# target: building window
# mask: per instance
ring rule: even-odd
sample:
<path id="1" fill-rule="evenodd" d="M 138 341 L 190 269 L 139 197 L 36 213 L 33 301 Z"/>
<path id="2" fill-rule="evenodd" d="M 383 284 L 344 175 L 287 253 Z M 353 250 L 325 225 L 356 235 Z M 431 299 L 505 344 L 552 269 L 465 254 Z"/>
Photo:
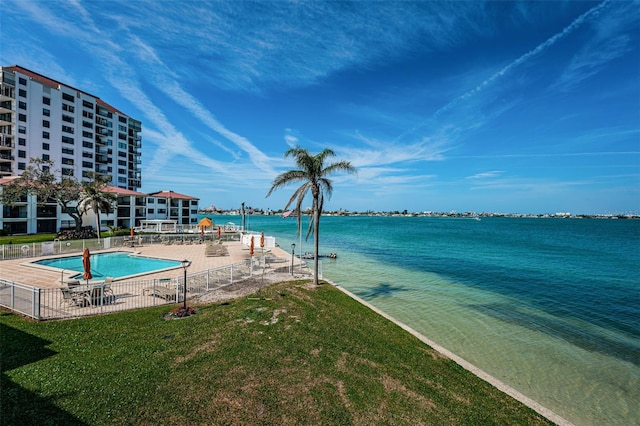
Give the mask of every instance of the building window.
<path id="1" fill-rule="evenodd" d="M 123 123 L 127 123 L 127 121 L 126 117 L 120 116 L 118 117 L 119 121 L 119 122 Z"/>
<path id="2" fill-rule="evenodd" d="M 42 113 L 43 115 L 44 116 L 48 116 L 46 117 L 50 116 L 50 110 L 45 108 L 44 107 Z"/>
<path id="3" fill-rule="evenodd" d="M 94 116 L 92 112 L 84 110 L 83 111 L 83 117 L 91 119 L 93 119 Z"/>
<path id="4" fill-rule="evenodd" d="M 93 144 L 92 142 L 84 141 L 83 142 L 83 147 L 88 148 L 93 148 Z"/>
<path id="5" fill-rule="evenodd" d="M 45 128 L 50 128 L 50 121 L 46 120 L 43 120 L 42 122 L 42 126 Z"/>
<path id="6" fill-rule="evenodd" d="M 74 102 L 75 100 L 74 96 L 71 95 L 66 93 L 63 93 L 62 96 L 63 99 L 67 101 Z"/>
<path id="7" fill-rule="evenodd" d="M 23 89 L 19 89 L 19 96 L 21 97 L 25 97 L 26 99 L 27 95 L 27 91 Z"/>
<path id="8" fill-rule="evenodd" d="M 18 169 L 21 170 L 25 170 L 26 168 L 26 163 L 22 162 L 19 162 L 18 165 Z"/>
<path id="9" fill-rule="evenodd" d="M 27 117 L 26 114 L 18 114 L 18 120 L 22 122 L 26 122 L 27 121 Z"/>
<path id="10" fill-rule="evenodd" d="M 93 159 L 93 153 L 91 152 L 82 152 L 83 159 L 84 158 L 88 158 Z"/>
<path id="11" fill-rule="evenodd" d="M 126 166 L 127 164 L 126 160 L 118 160 L 118 165 L 121 166 Z"/>
<path id="12" fill-rule="evenodd" d="M 26 127 L 21 125 L 19 126 L 18 127 L 18 133 L 22 134 L 26 134 Z"/>
<path id="13" fill-rule="evenodd" d="M 124 183 L 125 185 L 127 181 L 126 177 L 118 177 L 118 182 L 120 183 Z"/>
<path id="14" fill-rule="evenodd" d="M 63 147 L 62 150 L 62 152 L 63 154 L 72 155 L 74 154 L 74 150 L 70 148 Z"/>
<path id="15" fill-rule="evenodd" d="M 27 105 L 26 102 L 22 101 L 20 101 L 18 102 L 18 106 L 21 110 L 22 109 L 26 110 L 27 109 Z"/>
<path id="16" fill-rule="evenodd" d="M 65 111 L 72 113 L 74 113 L 75 109 L 75 107 L 74 106 L 63 103 L 62 105 L 62 109 Z"/>
<path id="17" fill-rule="evenodd" d="M 92 162 L 84 161 L 82 163 L 82 167 L 84 168 L 88 168 L 92 169 L 93 168 L 93 164 Z"/>
<path id="18" fill-rule="evenodd" d="M 62 131 L 64 132 L 73 134 L 74 132 L 74 128 L 68 126 L 62 125 Z"/>
<path id="19" fill-rule="evenodd" d="M 84 100 L 83 101 L 83 107 L 87 108 L 91 108 L 91 110 L 94 106 L 94 104 L 88 101 Z"/>
<path id="20" fill-rule="evenodd" d="M 82 125 L 84 126 L 82 127 L 89 128 L 93 129 L 93 123 L 87 121 L 83 121 Z"/>
<path id="21" fill-rule="evenodd" d="M 18 144 L 21 146 L 26 146 L 26 139 L 24 138 L 18 138 Z"/>
<path id="22" fill-rule="evenodd" d="M 65 176 L 74 176 L 74 169 L 62 168 L 62 175 Z"/>
<path id="23" fill-rule="evenodd" d="M 158 214 L 166 214 L 166 209 L 158 209 Z"/>
<path id="24" fill-rule="evenodd" d="M 26 151 L 20 150 L 18 152 L 18 157 L 21 158 L 26 158 Z"/>
<path id="25" fill-rule="evenodd" d="M 62 142 L 68 144 L 74 144 L 74 139 L 70 137 L 64 136 L 62 136 Z"/>
<path id="26" fill-rule="evenodd" d="M 154 214 L 155 210 L 156 209 L 147 209 L 148 214 Z"/>
<path id="27" fill-rule="evenodd" d="M 19 84 L 21 85 L 25 85 L 27 84 L 27 80 L 25 78 L 19 77 Z"/>
<path id="28" fill-rule="evenodd" d="M 47 154 L 43 154 L 42 156 L 42 160 L 44 161 L 48 161 L 50 158 L 51 157 Z"/>
<path id="29" fill-rule="evenodd" d="M 50 144 L 48 143 L 43 143 L 42 145 L 42 149 L 45 150 L 50 150 Z"/>
<path id="30" fill-rule="evenodd" d="M 49 132 L 43 131 L 42 134 L 42 138 L 45 139 L 50 139 L 50 135 Z"/>
<path id="31" fill-rule="evenodd" d="M 51 99 L 46 97 L 43 97 L 42 102 L 42 103 L 46 105 L 50 105 Z"/>
<path id="32" fill-rule="evenodd" d="M 74 117 L 69 116 L 67 115 L 63 115 L 62 117 L 62 121 L 68 122 L 70 123 L 74 123 Z"/>
<path id="33" fill-rule="evenodd" d="M 84 131 L 83 130 L 82 135 L 83 137 L 93 139 L 93 134 L 92 132 Z"/>
<path id="34" fill-rule="evenodd" d="M 62 158 L 62 164 L 67 165 L 73 166 L 74 164 L 74 160 L 72 159 L 66 158 Z"/>

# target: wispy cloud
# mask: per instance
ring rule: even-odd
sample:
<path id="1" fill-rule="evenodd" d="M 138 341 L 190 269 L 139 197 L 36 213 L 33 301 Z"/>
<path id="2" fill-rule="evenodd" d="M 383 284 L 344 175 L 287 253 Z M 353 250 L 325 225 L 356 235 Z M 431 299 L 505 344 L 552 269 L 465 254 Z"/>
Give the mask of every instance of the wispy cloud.
<path id="1" fill-rule="evenodd" d="M 592 8 L 577 18 L 560 32 L 549 38 L 535 48 L 524 54 L 501 69 L 479 84 L 474 88 L 470 90 L 458 97 L 439 109 L 434 114 L 434 118 L 453 108 L 458 104 L 482 91 L 491 84 L 531 58 L 552 46 L 561 39 L 570 34 L 578 28 L 585 22 L 598 14 L 607 5 L 607 1 L 605 1 Z"/>
<path id="2" fill-rule="evenodd" d="M 469 176 L 465 178 L 468 179 L 473 180 L 482 179 L 486 179 L 495 178 L 499 176 L 504 172 L 501 171 L 488 171 Z"/>

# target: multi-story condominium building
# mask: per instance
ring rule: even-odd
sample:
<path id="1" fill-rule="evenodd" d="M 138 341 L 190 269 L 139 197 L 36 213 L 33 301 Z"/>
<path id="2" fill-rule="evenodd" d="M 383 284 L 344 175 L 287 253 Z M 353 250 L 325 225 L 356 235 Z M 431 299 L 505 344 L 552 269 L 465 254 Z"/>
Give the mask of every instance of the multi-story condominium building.
<path id="1" fill-rule="evenodd" d="M 100 228 L 105 229 L 110 226 L 125 228 L 138 226 L 144 221 L 157 221 L 172 224 L 172 229 L 178 230 L 197 224 L 198 198 L 170 191 L 163 191 L 147 194 L 138 191 L 141 186 L 141 122 L 132 118 L 93 95 L 19 66 L 0 67 L 0 189 L 26 169 L 31 158 L 52 160 L 59 177 L 72 176 L 79 180 L 87 180 L 91 171 L 110 178 L 110 186 L 105 190 L 116 194 L 117 200 L 112 213 L 101 213 Z M 0 205 L 0 229 L 13 234 L 55 232 L 61 228 L 72 228 L 75 223 L 55 202 L 38 200 L 34 195 L 26 195 L 12 206 Z M 94 212 L 89 211 L 83 218 L 83 226 L 96 226 Z"/>
<path id="2" fill-rule="evenodd" d="M 198 210 L 199 199 L 194 197 L 174 192 L 174 191 L 166 190 L 149 194 L 148 193 L 146 206 L 147 208 L 147 219 L 152 220 L 165 220 L 174 221 L 179 225 L 193 225 L 197 224 Z"/>
<path id="3" fill-rule="evenodd" d="M 111 185 L 135 191 L 141 187 L 141 122 L 132 118 L 93 95 L 19 66 L 0 66 L 0 177 L 20 174 L 29 164 L 30 158 L 40 158 L 53 161 L 57 170 L 64 176 L 73 176 L 80 180 L 86 179 L 89 172 L 93 171 L 105 176 L 111 176 Z"/>
<path id="4" fill-rule="evenodd" d="M 31 158 L 36 158 L 53 161 L 54 170 L 59 177 L 69 176 L 81 180 L 87 180 L 91 171 L 109 177 L 111 186 L 135 193 L 141 186 L 141 122 L 127 115 L 96 96 L 17 65 L 0 67 L 0 181 L 8 182 L 7 177 L 20 175 L 28 166 Z M 37 204 L 34 196 L 28 196 L 13 206 L 0 206 L 0 228 L 12 233 L 52 232 L 70 223 L 71 219 L 54 204 Z M 127 218 L 112 218 L 107 221 L 118 222 L 125 226 L 131 226 L 140 218 L 144 218 L 144 207 L 140 208 L 140 201 L 136 201 L 137 208 L 129 209 L 131 215 Z"/>

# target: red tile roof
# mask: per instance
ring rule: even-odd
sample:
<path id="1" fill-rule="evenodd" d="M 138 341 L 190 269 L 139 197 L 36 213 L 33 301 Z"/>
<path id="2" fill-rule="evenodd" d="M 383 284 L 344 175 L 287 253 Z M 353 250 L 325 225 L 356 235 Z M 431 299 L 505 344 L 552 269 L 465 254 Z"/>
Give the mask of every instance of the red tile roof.
<path id="1" fill-rule="evenodd" d="M 147 196 L 147 194 L 122 188 L 118 187 L 110 186 L 105 187 L 105 192 L 116 193 L 114 194 L 120 195 L 141 196 Z"/>
<path id="2" fill-rule="evenodd" d="M 160 197 L 176 199 L 182 199 L 199 200 L 199 198 L 194 197 L 170 191 L 165 190 L 163 191 L 147 194 L 150 196 L 156 197 Z"/>

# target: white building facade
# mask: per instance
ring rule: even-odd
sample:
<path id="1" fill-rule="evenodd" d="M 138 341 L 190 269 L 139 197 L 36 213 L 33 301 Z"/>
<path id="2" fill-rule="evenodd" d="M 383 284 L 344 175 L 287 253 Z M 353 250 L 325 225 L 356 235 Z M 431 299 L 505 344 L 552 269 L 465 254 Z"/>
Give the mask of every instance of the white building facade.
<path id="1" fill-rule="evenodd" d="M 144 194 L 135 192 L 141 187 L 141 122 L 127 115 L 96 96 L 22 67 L 16 65 L 0 67 L 0 184 L 8 182 L 8 177 L 20 175 L 28 166 L 31 158 L 36 158 L 53 161 L 55 172 L 59 177 L 64 176 L 74 177 L 81 181 L 87 179 L 91 171 L 109 177 L 111 185 L 138 195 L 118 196 L 118 202 L 130 202 L 129 197 L 134 197 L 133 206 L 128 206 L 129 218 L 119 217 L 128 209 L 119 207 L 112 217 L 104 218 L 115 226 L 128 226 L 144 218 Z M 74 221 L 56 205 L 37 203 L 33 196 L 29 196 L 12 206 L 0 206 L 0 228 L 11 234 L 55 232 Z"/>

